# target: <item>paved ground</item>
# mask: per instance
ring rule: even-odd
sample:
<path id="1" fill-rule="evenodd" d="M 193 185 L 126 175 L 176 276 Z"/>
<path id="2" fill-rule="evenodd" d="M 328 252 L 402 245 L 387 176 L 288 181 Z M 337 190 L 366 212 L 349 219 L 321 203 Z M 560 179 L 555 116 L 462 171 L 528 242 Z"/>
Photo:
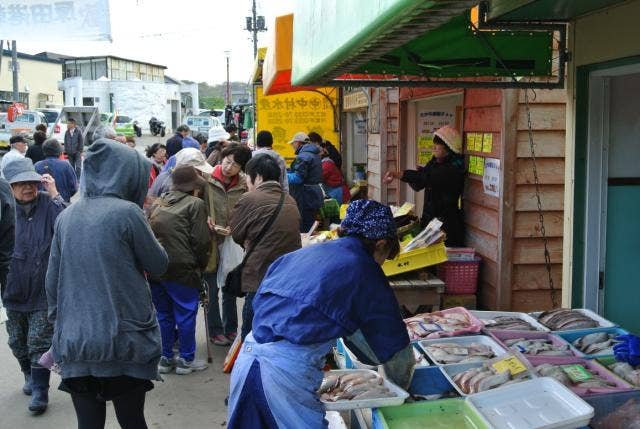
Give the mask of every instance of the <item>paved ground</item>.
<path id="1" fill-rule="evenodd" d="M 222 365 L 229 347 L 212 346 L 213 354 L 213 362 L 207 370 L 184 376 L 174 374 L 164 375 L 165 382 L 155 383 L 155 388 L 147 394 L 146 416 L 149 427 L 154 429 L 169 428 L 214 428 L 226 426 L 226 412 L 225 399 L 228 394 L 229 375 L 222 373 Z M 28 399 L 21 391 L 23 379 L 16 360 L 12 355 L 8 346 L 6 330 L 3 323 L 0 328 L 0 367 L 0 401 L 1 407 L 0 428 L 18 428 L 41 429 L 57 428 L 64 429 L 76 427 L 76 418 L 69 395 L 56 389 L 60 380 L 58 376 L 53 375 L 49 409 L 43 416 L 31 417 L 27 409 Z M 206 346 L 202 310 L 200 310 L 198 321 L 197 346 L 197 359 L 206 359 Z M 107 412 L 107 428 L 119 428 L 110 403 Z M 238 308 L 241 309 L 242 300 L 238 300 Z"/>

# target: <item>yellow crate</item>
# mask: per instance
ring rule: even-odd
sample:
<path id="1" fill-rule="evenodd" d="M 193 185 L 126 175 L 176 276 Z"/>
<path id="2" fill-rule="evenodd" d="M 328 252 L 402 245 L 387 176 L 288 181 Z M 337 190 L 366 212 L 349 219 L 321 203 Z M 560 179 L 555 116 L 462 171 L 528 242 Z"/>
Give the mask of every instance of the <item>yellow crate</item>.
<path id="1" fill-rule="evenodd" d="M 447 261 L 447 254 L 444 242 L 441 242 L 428 247 L 416 249 L 399 255 L 393 260 L 388 260 L 383 264 L 382 269 L 387 277 L 403 273 L 438 264 Z"/>

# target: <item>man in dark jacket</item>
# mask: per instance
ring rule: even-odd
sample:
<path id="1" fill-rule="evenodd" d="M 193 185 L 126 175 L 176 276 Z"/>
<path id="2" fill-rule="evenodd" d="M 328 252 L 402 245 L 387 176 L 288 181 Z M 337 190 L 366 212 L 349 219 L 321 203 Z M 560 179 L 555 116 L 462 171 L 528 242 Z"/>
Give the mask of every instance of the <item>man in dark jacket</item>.
<path id="1" fill-rule="evenodd" d="M 54 138 L 45 141 L 42 148 L 45 159 L 34 164 L 37 173 L 42 174 L 50 174 L 54 179 L 59 192 L 65 202 L 70 202 L 71 197 L 78 191 L 78 181 L 74 169 L 68 161 L 59 159 L 62 149 L 58 141 Z"/>
<path id="2" fill-rule="evenodd" d="M 173 172 L 171 191 L 164 193 L 156 203 L 150 218 L 151 227 L 156 237 L 166 250 L 169 258 L 168 268 L 160 280 L 151 284 L 151 289 L 160 327 L 162 339 L 162 355 L 159 365 L 159 373 L 168 373 L 175 368 L 177 374 L 184 375 L 194 371 L 206 369 L 206 364 L 194 360 L 196 348 L 196 319 L 199 301 L 199 292 L 202 286 L 201 272 L 205 269 L 208 261 L 211 238 L 207 222 L 207 209 L 203 200 L 195 196 L 194 193 L 202 195 L 206 182 L 191 165 L 178 166 Z M 178 329 L 179 343 L 179 357 L 175 360 L 173 349 L 176 325 Z"/>
<path id="3" fill-rule="evenodd" d="M 121 427 L 145 428 L 144 407 L 146 392 L 153 388 L 152 380 L 156 380 L 160 355 L 160 333 L 145 274 L 161 276 L 167 268 L 167 254 L 154 236 L 142 211 L 151 165 L 140 153 L 110 139 L 100 138 L 89 147 L 85 159 L 80 199 L 63 212 L 56 223 L 46 280 L 46 289 L 50 321 L 55 325 L 51 353 L 61 370 L 62 383 L 60 389 L 70 393 L 81 427 L 105 427 L 105 401 L 112 401 Z"/>
<path id="4" fill-rule="evenodd" d="M 296 201 L 301 215 L 300 232 L 308 232 L 315 220 L 317 212 L 323 204 L 323 194 L 320 185 L 322 182 L 322 172 L 320 152 L 320 148 L 309 140 L 308 136 L 302 132 L 298 132 L 290 142 L 295 150 L 296 157 L 291 166 L 291 170 L 287 175 L 289 185 L 290 193 Z"/>
<path id="5" fill-rule="evenodd" d="M 189 135 L 190 131 L 189 127 L 183 124 L 178 127 L 175 134 L 170 138 L 166 142 L 167 159 L 174 155 L 182 149 L 182 141 L 185 137 Z"/>
<path id="6" fill-rule="evenodd" d="M 74 169 L 78 178 L 80 177 L 82 166 L 82 155 L 84 147 L 82 132 L 76 125 L 76 121 L 72 118 L 67 119 L 67 130 L 64 136 L 64 152 L 67 156 L 69 162 Z"/>
<path id="7" fill-rule="evenodd" d="M 46 139 L 46 133 L 42 131 L 36 131 L 33 135 L 34 144 L 28 148 L 25 156 L 31 159 L 34 164 L 44 159 L 43 148 L 43 144 Z"/>
<path id="8" fill-rule="evenodd" d="M 252 250 L 242 272 L 242 291 L 247 293 L 242 313 L 242 340 L 251 330 L 253 316 L 252 301 L 264 276 L 272 262 L 284 254 L 297 250 L 302 246 L 299 231 L 300 215 L 295 200 L 286 193 L 283 205 L 273 223 L 259 242 L 255 242 L 262 229 L 278 207 L 283 190 L 279 182 L 280 176 L 280 166 L 270 155 L 261 154 L 252 158 L 246 166 L 248 192 L 241 197 L 231 213 L 230 224 L 234 241 L 248 250 Z"/>
<path id="9" fill-rule="evenodd" d="M 36 173 L 30 159 L 24 158 L 9 163 L 4 171 L 5 177 L 11 186 L 16 202 L 15 248 L 2 298 L 7 310 L 8 319 L 6 325 L 9 338 L 9 345 L 20 366 L 25 378 L 24 393 L 33 395 L 28 409 L 36 415 L 45 412 L 48 402 L 48 394 L 50 371 L 39 364 L 40 357 L 50 348 L 54 329 L 47 319 L 47 302 L 45 290 L 45 279 L 56 218 L 65 207 L 64 202 L 58 193 L 53 178 L 49 175 L 41 176 Z M 38 192 L 38 186 L 42 182 L 47 192 Z"/>
<path id="10" fill-rule="evenodd" d="M 7 275 L 12 258 L 15 240 L 15 200 L 10 184 L 4 179 L 0 177 L 0 286 L 2 294 L 6 286 Z"/>

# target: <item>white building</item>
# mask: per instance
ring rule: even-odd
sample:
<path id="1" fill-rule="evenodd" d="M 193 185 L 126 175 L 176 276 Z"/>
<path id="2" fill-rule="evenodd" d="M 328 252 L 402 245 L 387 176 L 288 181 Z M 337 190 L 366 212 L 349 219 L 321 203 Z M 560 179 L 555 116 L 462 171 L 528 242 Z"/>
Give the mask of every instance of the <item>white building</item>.
<path id="1" fill-rule="evenodd" d="M 63 80 L 57 85 L 64 93 L 64 106 L 97 106 L 100 112 L 117 112 L 138 121 L 142 128 L 148 128 L 148 121 L 153 116 L 165 122 L 169 133 L 180 125 L 184 116 L 197 113 L 199 104 L 198 87 L 196 83 L 188 84 L 164 75 L 165 66 L 111 56 L 93 57 L 69 57 L 43 52 L 45 56 L 63 60 Z"/>

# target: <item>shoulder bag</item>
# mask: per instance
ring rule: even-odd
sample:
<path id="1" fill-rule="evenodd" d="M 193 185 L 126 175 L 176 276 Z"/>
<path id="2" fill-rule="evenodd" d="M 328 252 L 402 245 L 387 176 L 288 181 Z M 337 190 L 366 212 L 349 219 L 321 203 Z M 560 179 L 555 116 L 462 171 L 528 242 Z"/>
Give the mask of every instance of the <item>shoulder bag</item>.
<path id="1" fill-rule="evenodd" d="M 286 193 L 282 192 L 278 206 L 268 221 L 264 226 L 252 244 L 251 248 L 245 255 L 241 263 L 227 274 L 224 285 L 223 290 L 226 293 L 236 297 L 243 297 L 247 294 L 242 291 L 242 272 L 245 264 L 248 258 L 274 222 L 281 210 L 284 202 L 285 194 Z"/>

